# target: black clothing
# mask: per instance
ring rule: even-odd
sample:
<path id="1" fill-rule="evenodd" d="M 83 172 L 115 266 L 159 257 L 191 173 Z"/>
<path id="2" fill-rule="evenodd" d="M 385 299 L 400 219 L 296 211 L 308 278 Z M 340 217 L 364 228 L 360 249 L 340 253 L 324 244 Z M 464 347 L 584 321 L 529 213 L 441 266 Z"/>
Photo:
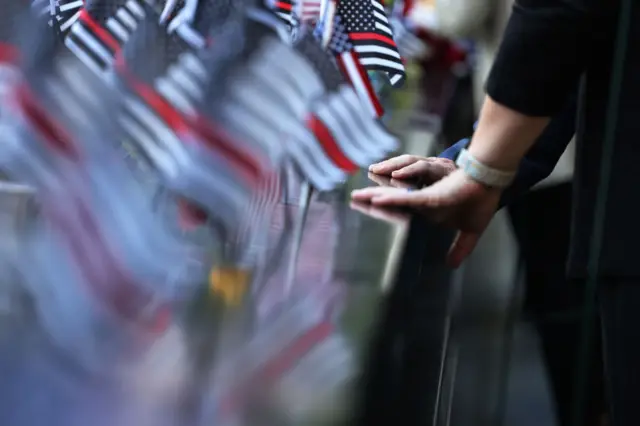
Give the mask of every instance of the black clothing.
<path id="1" fill-rule="evenodd" d="M 606 411 L 604 395 L 604 381 L 600 340 L 595 335 L 588 368 L 587 403 L 580 404 L 581 421 L 577 424 L 573 421 L 577 362 L 581 348 L 581 316 L 584 298 L 584 289 L 581 283 L 566 278 L 565 267 L 570 235 L 571 205 L 571 183 L 567 182 L 533 191 L 523 198 L 509 205 L 508 209 L 519 247 L 525 274 L 524 311 L 536 329 L 540 338 L 544 363 L 550 379 L 558 426 L 601 426 L 600 419 Z M 595 331 L 599 332 L 599 320 L 595 317 L 592 326 Z"/>
<path id="2" fill-rule="evenodd" d="M 584 74 L 578 111 L 577 134 L 577 152 L 574 182 L 574 204 L 572 238 L 569 256 L 569 274 L 574 277 L 585 277 L 592 233 L 597 190 L 601 177 L 600 171 L 607 109 L 610 95 L 611 78 L 621 0 L 517 0 L 501 46 L 487 84 L 488 94 L 499 103 L 531 116 L 552 116 L 561 110 L 574 86 Z M 607 194 L 604 238 L 601 253 L 599 275 L 610 277 L 640 277 L 640 263 L 633 248 L 640 239 L 640 226 L 634 224 L 640 216 L 640 201 L 635 193 L 640 184 L 640 144 L 635 140 L 640 131 L 640 28 L 632 23 L 629 32 L 623 39 L 628 40 L 616 127 L 612 172 Z M 630 22 L 637 23 L 640 17 L 640 3 L 632 2 Z"/>

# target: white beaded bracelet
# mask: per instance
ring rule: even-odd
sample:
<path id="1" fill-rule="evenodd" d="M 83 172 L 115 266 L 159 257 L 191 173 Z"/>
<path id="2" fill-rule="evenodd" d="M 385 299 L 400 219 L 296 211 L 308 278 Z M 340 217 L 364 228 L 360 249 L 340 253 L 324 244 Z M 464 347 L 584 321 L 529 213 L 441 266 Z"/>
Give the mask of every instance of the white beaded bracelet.
<path id="1" fill-rule="evenodd" d="M 472 156 L 466 149 L 462 149 L 456 160 L 457 167 L 474 180 L 489 187 L 504 188 L 509 186 L 515 177 L 516 172 L 507 172 L 495 169 L 485 165 Z"/>

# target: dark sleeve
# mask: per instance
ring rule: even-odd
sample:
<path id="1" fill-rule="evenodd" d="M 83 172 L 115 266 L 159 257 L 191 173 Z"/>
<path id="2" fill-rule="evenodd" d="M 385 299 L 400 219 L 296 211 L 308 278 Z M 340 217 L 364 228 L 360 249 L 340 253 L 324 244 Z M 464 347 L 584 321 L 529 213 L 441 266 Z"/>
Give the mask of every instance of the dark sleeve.
<path id="1" fill-rule="evenodd" d="M 578 96 L 577 95 L 577 87 L 574 83 L 575 89 L 570 92 L 568 98 L 560 111 L 554 115 L 550 123 L 545 130 L 525 156 L 521 162 L 514 181 L 503 193 L 500 205 L 502 207 L 512 202 L 525 194 L 535 185 L 550 175 L 575 133 Z M 439 157 L 451 159 L 455 161 L 460 151 L 468 145 L 470 139 L 463 139 L 441 153 Z"/>
<path id="2" fill-rule="evenodd" d="M 500 47 L 487 82 L 486 89 L 489 96 L 497 102 L 521 113 L 530 116 L 551 117 L 561 110 L 571 89 L 576 85 L 580 76 L 585 69 L 590 46 L 594 35 L 593 19 L 602 9 L 601 3 L 605 0 L 516 0 Z"/>

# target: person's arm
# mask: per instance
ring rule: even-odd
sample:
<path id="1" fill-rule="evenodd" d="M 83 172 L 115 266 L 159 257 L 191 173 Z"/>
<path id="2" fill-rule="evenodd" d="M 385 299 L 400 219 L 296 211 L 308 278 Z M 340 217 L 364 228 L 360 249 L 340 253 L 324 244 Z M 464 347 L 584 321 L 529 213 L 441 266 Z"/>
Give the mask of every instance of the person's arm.
<path id="1" fill-rule="evenodd" d="M 585 68 L 596 9 L 602 0 L 517 0 L 506 29 L 504 38 L 487 82 L 487 96 L 480 117 L 479 122 L 468 149 L 469 153 L 479 161 L 492 168 L 507 171 L 516 171 L 521 160 L 545 129 L 551 118 L 562 109 Z"/>
<path id="2" fill-rule="evenodd" d="M 500 207 L 507 205 L 527 192 L 535 185 L 550 175 L 574 135 L 575 131 L 577 104 L 577 89 L 570 97 L 563 109 L 553 117 L 549 125 L 520 162 L 516 177 L 510 186 L 502 193 Z M 468 146 L 470 139 L 463 139 L 442 152 L 439 157 L 455 161 L 460 151 Z"/>

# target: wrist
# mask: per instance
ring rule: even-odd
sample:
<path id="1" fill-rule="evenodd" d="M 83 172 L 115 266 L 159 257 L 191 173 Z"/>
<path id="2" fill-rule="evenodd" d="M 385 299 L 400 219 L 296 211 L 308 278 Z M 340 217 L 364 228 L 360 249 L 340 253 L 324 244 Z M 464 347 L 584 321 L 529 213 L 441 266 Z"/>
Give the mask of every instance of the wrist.
<path id="1" fill-rule="evenodd" d="M 492 167 L 479 160 L 470 152 L 466 149 L 462 149 L 456 160 L 456 166 L 470 178 L 475 181 L 489 188 L 507 188 L 512 182 L 516 175 L 516 170 L 503 170 Z"/>

